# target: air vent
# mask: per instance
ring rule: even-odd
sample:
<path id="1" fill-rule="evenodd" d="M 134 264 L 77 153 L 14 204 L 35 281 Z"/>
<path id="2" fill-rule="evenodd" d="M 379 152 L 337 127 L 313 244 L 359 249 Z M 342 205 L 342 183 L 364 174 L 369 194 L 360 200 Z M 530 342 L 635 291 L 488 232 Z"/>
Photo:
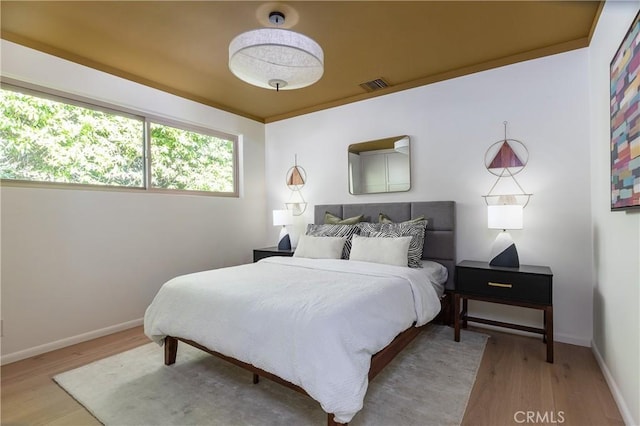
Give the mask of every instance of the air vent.
<path id="1" fill-rule="evenodd" d="M 364 89 L 369 92 L 371 92 L 389 87 L 389 83 L 383 78 L 379 78 L 360 84 L 360 86 Z"/>

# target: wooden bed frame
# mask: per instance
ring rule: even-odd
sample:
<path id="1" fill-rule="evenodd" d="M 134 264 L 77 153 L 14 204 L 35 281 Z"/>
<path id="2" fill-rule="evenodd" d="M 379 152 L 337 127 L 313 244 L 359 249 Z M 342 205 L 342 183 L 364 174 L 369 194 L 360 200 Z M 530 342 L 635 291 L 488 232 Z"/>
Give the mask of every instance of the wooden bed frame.
<path id="1" fill-rule="evenodd" d="M 207 348 L 191 340 L 166 336 L 164 344 L 164 359 L 165 365 L 170 365 L 175 364 L 178 344 L 178 341 L 181 341 L 243 368 L 253 373 L 253 383 L 257 384 L 261 376 L 271 380 L 308 396 L 307 392 L 302 388 L 283 379 L 273 374 L 249 364 L 227 356 Z M 368 376 L 370 382 L 387 364 L 392 361 L 394 357 L 404 349 L 422 330 L 424 326 L 420 327 L 411 327 L 400 334 L 386 347 L 379 352 L 372 356 L 371 364 Z M 337 426 L 342 424 L 334 422 L 334 415 L 331 413 L 327 413 L 327 424 L 330 426 Z"/>
<path id="2" fill-rule="evenodd" d="M 453 289 L 453 284 L 455 261 L 455 203 L 451 201 L 425 202 L 328 205 L 315 205 L 315 223 L 322 223 L 326 211 L 343 218 L 364 215 L 365 221 L 378 222 L 378 213 L 383 213 L 397 222 L 405 221 L 423 215 L 428 221 L 423 255 L 423 259 L 436 261 L 446 266 L 449 272 L 449 276 L 445 289 Z M 261 376 L 269 379 L 308 396 L 304 389 L 277 376 L 252 365 L 224 355 L 191 340 L 170 336 L 166 336 L 164 343 L 164 365 L 170 365 L 175 364 L 179 340 L 183 342 L 241 367 L 253 373 L 253 383 L 257 384 Z M 372 356 L 368 377 L 370 381 L 404 349 L 424 328 L 412 326 L 400 334 L 386 347 Z M 340 425 L 335 422 L 333 413 L 327 413 L 327 425 L 332 426 Z M 442 303 L 442 313 L 447 310 L 444 304 L 449 302 L 444 297 Z"/>

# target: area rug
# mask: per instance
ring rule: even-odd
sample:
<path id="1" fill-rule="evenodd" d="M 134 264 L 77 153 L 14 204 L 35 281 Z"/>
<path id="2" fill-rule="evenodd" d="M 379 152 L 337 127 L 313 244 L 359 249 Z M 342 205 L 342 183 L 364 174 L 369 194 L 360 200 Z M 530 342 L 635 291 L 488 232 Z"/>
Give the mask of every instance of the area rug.
<path id="1" fill-rule="evenodd" d="M 251 373 L 180 342 L 176 364 L 169 366 L 163 365 L 163 348 L 151 343 L 55 376 L 54 380 L 101 422 L 106 425 L 322 425 L 328 420 L 319 404 L 310 398 L 263 378 L 258 385 L 253 385 Z M 352 420 L 351 425 L 460 425 L 487 341 L 486 335 L 463 330 L 460 343 L 453 342 L 453 328 L 432 325 L 428 327 L 371 382 L 362 410 Z"/>

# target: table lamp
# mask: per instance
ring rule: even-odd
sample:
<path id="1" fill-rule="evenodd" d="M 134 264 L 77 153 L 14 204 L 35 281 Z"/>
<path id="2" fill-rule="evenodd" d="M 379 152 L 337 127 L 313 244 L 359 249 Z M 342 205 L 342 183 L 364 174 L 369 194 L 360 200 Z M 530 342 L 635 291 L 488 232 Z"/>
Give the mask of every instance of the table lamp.
<path id="1" fill-rule="evenodd" d="M 507 229 L 523 229 L 523 207 L 520 205 L 488 205 L 488 229 L 501 229 L 492 246 L 489 265 L 494 266 L 519 268 L 519 259 L 516 247 L 514 242 Z"/>
<path id="2" fill-rule="evenodd" d="M 291 250 L 291 243 L 288 231 L 286 226 L 293 223 L 293 214 L 291 210 L 273 210 L 273 226 L 282 226 L 279 236 L 278 243 L 278 250 Z"/>

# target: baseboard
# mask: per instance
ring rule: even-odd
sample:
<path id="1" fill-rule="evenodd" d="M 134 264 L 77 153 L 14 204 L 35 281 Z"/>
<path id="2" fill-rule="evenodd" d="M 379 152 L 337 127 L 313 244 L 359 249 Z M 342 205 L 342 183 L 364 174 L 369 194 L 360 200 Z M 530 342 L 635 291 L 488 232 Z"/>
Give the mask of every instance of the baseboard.
<path id="1" fill-rule="evenodd" d="M 90 340 L 124 330 L 138 326 L 143 324 L 143 318 L 139 318 L 134 320 L 111 326 L 74 336 L 52 342 L 2 356 L 0 358 L 0 365 L 4 365 L 65 347 Z"/>
<path id="2" fill-rule="evenodd" d="M 625 425 L 631 426 L 634 425 L 639 425 L 640 418 L 637 422 L 634 420 L 628 407 L 616 383 L 599 351 L 595 342 L 592 342 L 591 347 L 592 347 L 592 351 L 603 374 L 624 421 Z"/>
<path id="3" fill-rule="evenodd" d="M 564 343 L 580 346 L 587 347 L 591 347 L 592 341 L 588 338 L 581 338 L 570 335 L 559 333 L 554 333 L 554 341 Z"/>
<path id="4" fill-rule="evenodd" d="M 489 329 L 513 334 L 526 336 L 531 337 L 542 338 L 541 334 L 534 333 L 518 330 L 484 324 L 478 323 L 469 322 L 473 327 Z M 554 342 L 566 343 L 574 345 L 587 347 L 591 347 L 591 341 L 587 339 L 559 333 L 554 333 Z"/>

